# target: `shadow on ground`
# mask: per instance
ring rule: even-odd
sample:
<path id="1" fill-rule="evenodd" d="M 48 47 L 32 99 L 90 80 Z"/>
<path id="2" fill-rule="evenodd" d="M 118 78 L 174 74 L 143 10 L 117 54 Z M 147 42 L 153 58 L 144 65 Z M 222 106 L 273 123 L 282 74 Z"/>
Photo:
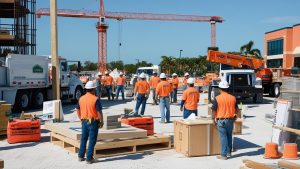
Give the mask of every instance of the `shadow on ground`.
<path id="1" fill-rule="evenodd" d="M 233 155 L 232 158 L 234 158 L 246 156 L 255 156 L 260 155 L 264 153 L 264 148 L 262 148 L 262 147 L 258 145 L 248 141 L 240 138 L 234 137 L 233 144 L 234 149 L 236 150 L 247 149 L 258 148 L 257 150 L 253 151 L 246 152 L 238 154 Z"/>
<path id="2" fill-rule="evenodd" d="M 144 156 L 151 155 L 154 153 L 152 152 L 143 152 L 145 153 L 140 153 L 136 154 L 128 155 L 116 157 L 107 158 L 103 160 L 97 161 L 100 162 L 107 162 L 112 161 L 127 160 L 139 160 L 144 158 Z"/>

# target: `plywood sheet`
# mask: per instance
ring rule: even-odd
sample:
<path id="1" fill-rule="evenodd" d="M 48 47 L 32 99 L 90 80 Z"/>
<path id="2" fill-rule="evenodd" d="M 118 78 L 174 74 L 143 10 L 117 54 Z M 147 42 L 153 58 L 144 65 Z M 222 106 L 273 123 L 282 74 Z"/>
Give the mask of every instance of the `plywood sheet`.
<path id="1" fill-rule="evenodd" d="M 140 129 L 127 125 L 122 125 L 121 128 L 113 129 L 110 130 L 100 129 L 98 135 L 98 140 L 121 139 L 122 138 L 142 138 L 147 137 L 147 131 L 142 129 Z M 80 140 L 81 136 L 81 123 L 79 122 L 64 122 L 62 123 L 47 123 L 45 124 L 45 128 L 53 132 L 67 137 L 74 140 Z"/>

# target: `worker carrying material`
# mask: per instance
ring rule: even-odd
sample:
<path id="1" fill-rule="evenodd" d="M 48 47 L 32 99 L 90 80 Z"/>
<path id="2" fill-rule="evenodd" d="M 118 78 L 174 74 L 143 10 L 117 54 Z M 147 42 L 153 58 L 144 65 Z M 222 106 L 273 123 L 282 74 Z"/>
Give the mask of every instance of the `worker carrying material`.
<path id="1" fill-rule="evenodd" d="M 152 77 L 151 77 L 149 82 L 151 89 L 153 101 L 153 106 L 154 104 L 156 105 L 158 104 L 156 98 L 156 88 L 159 82 L 160 82 L 160 78 L 157 76 L 157 72 L 154 72 Z"/>
<path id="2" fill-rule="evenodd" d="M 161 73 L 160 76 L 161 81 L 157 86 L 156 91 L 157 99 L 161 100 L 160 101 L 159 105 L 161 114 L 161 123 L 170 123 L 170 97 L 169 97 L 172 90 L 172 87 L 170 83 L 166 81 L 166 75 L 165 73 Z"/>
<path id="3" fill-rule="evenodd" d="M 108 96 L 108 100 L 111 100 L 111 96 L 112 96 L 112 100 L 114 100 L 114 96 L 112 91 L 113 89 L 113 77 L 109 75 L 109 72 L 107 71 L 105 71 L 104 84 L 106 91 L 106 92 Z"/>
<path id="4" fill-rule="evenodd" d="M 184 78 L 182 88 L 183 91 L 187 89 L 187 81 L 189 78 L 189 73 L 185 73 L 184 76 Z"/>
<path id="5" fill-rule="evenodd" d="M 119 93 L 121 90 L 122 96 L 122 100 L 125 100 L 124 91 L 124 87 L 126 82 L 126 78 L 124 76 L 123 72 L 120 72 L 119 76 L 116 80 L 117 87 L 116 94 L 116 100 L 118 100 Z"/>
<path id="6" fill-rule="evenodd" d="M 218 95 L 213 103 L 212 108 L 213 113 L 219 132 L 220 141 L 221 145 L 221 155 L 217 156 L 218 159 L 227 160 L 227 158 L 231 156 L 232 146 L 232 134 L 234 121 L 236 120 L 237 114 L 239 110 L 237 105 L 236 98 L 228 93 L 227 89 L 229 88 L 229 85 L 227 81 L 222 80 L 219 84 L 220 91 L 220 95 Z"/>
<path id="7" fill-rule="evenodd" d="M 200 97 L 199 91 L 195 88 L 194 89 L 194 85 L 195 79 L 193 78 L 189 78 L 187 81 L 188 87 L 183 93 L 182 98 L 180 110 L 183 111 L 183 117 L 184 119 L 188 118 L 192 113 L 194 113 L 196 117 L 198 114 L 197 107 L 198 109 L 198 104 Z"/>
<path id="8" fill-rule="evenodd" d="M 138 111 L 141 105 L 142 105 L 141 111 L 140 114 L 143 115 L 144 115 L 145 110 L 146 106 L 146 104 L 150 91 L 150 86 L 146 80 L 146 76 L 143 72 L 140 76 L 141 80 L 138 81 L 135 86 L 134 93 L 134 100 L 136 100 L 136 104 L 135 113 L 138 114 Z"/>
<path id="9" fill-rule="evenodd" d="M 92 81 L 90 81 L 86 83 L 85 88 L 87 93 L 79 99 L 79 101 L 77 107 L 77 114 L 82 124 L 82 132 L 80 144 L 80 147 L 78 155 L 78 160 L 81 161 L 85 161 L 84 157 L 86 152 L 86 146 L 88 140 L 88 148 L 86 157 L 86 161 L 89 165 L 90 164 L 94 162 L 93 154 L 94 152 L 94 148 L 97 141 L 98 131 L 98 129 L 103 127 L 103 121 L 102 106 L 99 99 L 94 95 L 95 93 L 95 89 L 96 87 Z"/>
<path id="10" fill-rule="evenodd" d="M 103 84 L 102 81 L 102 73 L 100 72 L 98 72 L 97 76 L 94 83 L 95 83 L 96 87 L 96 95 L 100 100 L 101 98 L 101 97 L 102 91 L 101 93 Z"/>
<path id="11" fill-rule="evenodd" d="M 177 94 L 179 82 L 179 80 L 176 73 L 173 73 L 172 76 L 172 89 L 173 87 L 171 101 L 173 103 L 177 103 Z"/>

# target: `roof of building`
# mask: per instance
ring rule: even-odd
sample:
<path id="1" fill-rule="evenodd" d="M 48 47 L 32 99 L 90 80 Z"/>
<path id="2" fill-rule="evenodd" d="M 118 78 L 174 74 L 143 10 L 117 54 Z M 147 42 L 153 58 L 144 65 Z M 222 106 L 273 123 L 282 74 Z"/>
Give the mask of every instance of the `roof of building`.
<path id="1" fill-rule="evenodd" d="M 296 24 L 291 27 L 286 27 L 278 29 L 264 33 L 266 34 L 279 31 L 281 30 L 288 29 L 298 26 L 300 26 L 300 22 L 299 24 Z"/>

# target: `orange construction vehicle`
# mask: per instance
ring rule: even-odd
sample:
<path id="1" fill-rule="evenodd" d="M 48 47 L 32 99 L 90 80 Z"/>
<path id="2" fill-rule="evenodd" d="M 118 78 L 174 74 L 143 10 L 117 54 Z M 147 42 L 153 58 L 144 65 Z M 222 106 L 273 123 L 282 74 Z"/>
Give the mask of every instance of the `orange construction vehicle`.
<path id="1" fill-rule="evenodd" d="M 256 58 L 250 55 L 249 56 L 245 56 L 226 53 L 210 50 L 209 50 L 207 58 L 209 61 L 218 63 L 230 66 L 234 69 L 250 69 L 254 70 L 255 76 L 261 79 L 264 92 L 265 93 L 269 93 L 271 97 L 272 96 L 278 97 L 280 94 L 280 87 L 282 83 L 281 81 L 281 77 L 288 76 L 292 75 L 291 74 L 291 70 L 278 69 L 265 68 L 265 61 L 262 59 Z"/>

